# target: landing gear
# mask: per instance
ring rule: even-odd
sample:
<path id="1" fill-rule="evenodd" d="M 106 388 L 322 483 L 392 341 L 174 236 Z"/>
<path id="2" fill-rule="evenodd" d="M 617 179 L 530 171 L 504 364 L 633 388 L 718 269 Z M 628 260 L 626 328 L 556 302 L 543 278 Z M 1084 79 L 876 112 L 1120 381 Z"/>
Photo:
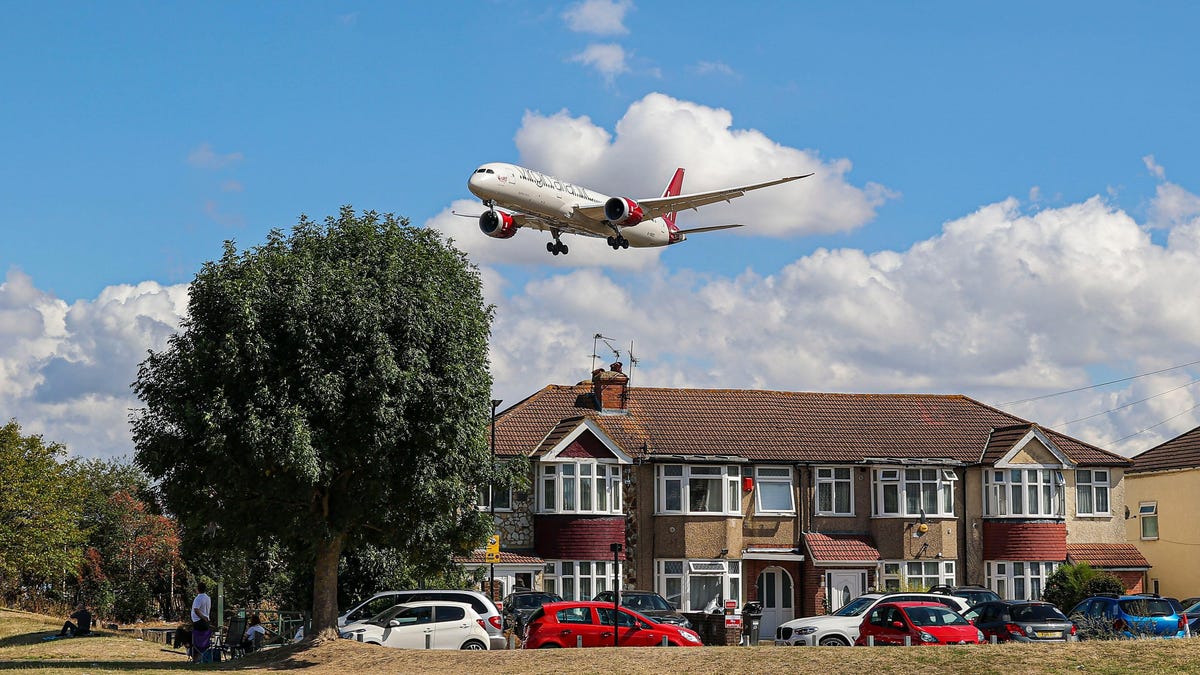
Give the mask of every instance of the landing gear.
<path id="1" fill-rule="evenodd" d="M 560 241 L 557 233 L 554 233 L 554 241 L 547 243 L 546 247 L 548 252 L 556 256 L 560 254 L 566 255 L 569 251 L 568 246 Z"/>
<path id="2" fill-rule="evenodd" d="M 618 234 L 619 235 L 607 237 L 607 244 L 615 250 L 620 249 L 628 249 L 630 243 L 624 237 Z"/>

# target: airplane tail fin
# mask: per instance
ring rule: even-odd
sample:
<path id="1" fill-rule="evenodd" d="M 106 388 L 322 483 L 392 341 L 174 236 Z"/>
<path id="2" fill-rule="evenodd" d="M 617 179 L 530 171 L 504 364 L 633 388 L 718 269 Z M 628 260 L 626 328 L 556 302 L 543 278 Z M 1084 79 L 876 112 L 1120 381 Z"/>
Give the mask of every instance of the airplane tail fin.
<path id="1" fill-rule="evenodd" d="M 662 197 L 675 196 L 680 195 L 684 174 L 684 168 L 678 168 L 670 181 L 664 191 Z M 669 230 L 673 231 L 677 229 L 675 224 L 676 216 L 676 212 L 671 212 L 663 215 L 663 217 L 667 224 Z"/>

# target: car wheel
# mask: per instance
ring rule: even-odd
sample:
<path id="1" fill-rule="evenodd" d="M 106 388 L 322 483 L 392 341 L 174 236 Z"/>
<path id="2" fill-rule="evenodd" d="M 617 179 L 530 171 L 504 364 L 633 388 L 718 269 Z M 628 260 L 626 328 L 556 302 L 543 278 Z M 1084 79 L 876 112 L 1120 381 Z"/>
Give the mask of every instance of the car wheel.
<path id="1" fill-rule="evenodd" d="M 824 637 L 819 640 L 819 646 L 830 647 L 840 647 L 849 646 L 849 643 L 844 639 L 839 636 L 832 635 Z"/>
<path id="2" fill-rule="evenodd" d="M 481 642 L 477 640 L 470 640 L 462 645 L 461 650 L 487 650 L 487 646 Z"/>
<path id="3" fill-rule="evenodd" d="M 561 647 L 560 646 L 556 644 L 552 643 L 546 643 L 542 645 L 541 645 L 540 649 L 557 648 Z"/>

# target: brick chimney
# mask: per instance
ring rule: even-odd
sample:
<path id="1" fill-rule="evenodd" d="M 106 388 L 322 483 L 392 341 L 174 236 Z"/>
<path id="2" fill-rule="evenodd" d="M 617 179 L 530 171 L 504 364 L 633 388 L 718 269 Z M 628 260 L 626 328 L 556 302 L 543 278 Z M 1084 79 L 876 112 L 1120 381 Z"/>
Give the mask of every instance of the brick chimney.
<path id="1" fill-rule="evenodd" d="M 616 362 L 611 365 L 611 370 L 598 369 L 592 372 L 593 396 L 600 411 L 625 411 L 625 399 L 628 376 L 622 372 L 622 362 Z"/>

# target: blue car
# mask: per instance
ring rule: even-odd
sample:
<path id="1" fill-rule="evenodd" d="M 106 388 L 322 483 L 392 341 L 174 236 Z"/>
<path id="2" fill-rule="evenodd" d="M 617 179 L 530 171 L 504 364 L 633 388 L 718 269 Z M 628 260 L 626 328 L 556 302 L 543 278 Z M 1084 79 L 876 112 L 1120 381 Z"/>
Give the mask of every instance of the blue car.
<path id="1" fill-rule="evenodd" d="M 1113 637 L 1128 639 L 1148 637 L 1173 638 L 1188 637 L 1189 631 L 1185 616 L 1177 611 L 1170 600 L 1154 595 L 1100 595 L 1087 598 L 1078 604 L 1068 615 L 1079 627 L 1080 638 Z"/>

